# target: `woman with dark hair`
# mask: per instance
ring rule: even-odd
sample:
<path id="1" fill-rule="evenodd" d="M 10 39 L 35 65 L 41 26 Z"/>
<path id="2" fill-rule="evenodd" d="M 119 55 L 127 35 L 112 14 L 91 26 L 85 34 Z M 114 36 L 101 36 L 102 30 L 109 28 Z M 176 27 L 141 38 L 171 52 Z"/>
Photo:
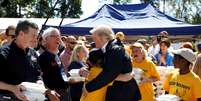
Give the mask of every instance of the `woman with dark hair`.
<path id="1" fill-rule="evenodd" d="M 168 49 L 170 46 L 170 42 L 168 38 L 163 38 L 160 43 L 159 46 L 160 44 L 160 49 L 159 54 L 158 52 L 155 56 L 155 58 L 157 61 L 158 66 L 173 66 L 172 59 L 173 61 L 173 54 L 170 53 L 170 51 L 168 51 Z"/>

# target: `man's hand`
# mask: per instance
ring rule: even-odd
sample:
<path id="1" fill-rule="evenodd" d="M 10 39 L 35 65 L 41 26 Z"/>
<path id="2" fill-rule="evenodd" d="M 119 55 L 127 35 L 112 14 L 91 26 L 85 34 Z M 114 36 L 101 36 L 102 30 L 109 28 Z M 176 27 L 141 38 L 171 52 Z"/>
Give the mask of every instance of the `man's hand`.
<path id="1" fill-rule="evenodd" d="M 79 75 L 82 77 L 87 77 L 89 74 L 89 72 L 86 67 L 82 67 L 79 71 Z"/>
<path id="2" fill-rule="evenodd" d="M 61 96 L 56 92 L 53 90 L 47 90 L 45 93 L 48 97 L 50 101 L 60 101 L 59 97 Z"/>
<path id="3" fill-rule="evenodd" d="M 11 85 L 10 89 L 11 93 L 12 91 L 14 95 L 20 100 L 24 101 L 28 101 L 28 99 L 22 92 L 26 90 L 26 88 L 24 86 L 20 85 Z"/>

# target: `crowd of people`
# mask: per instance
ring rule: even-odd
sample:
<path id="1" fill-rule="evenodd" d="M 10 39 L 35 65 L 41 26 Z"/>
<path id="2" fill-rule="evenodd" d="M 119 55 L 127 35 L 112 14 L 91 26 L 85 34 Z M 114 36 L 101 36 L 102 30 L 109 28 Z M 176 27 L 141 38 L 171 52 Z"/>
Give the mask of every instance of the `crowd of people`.
<path id="1" fill-rule="evenodd" d="M 163 86 L 164 94 L 175 95 L 184 101 L 201 101 L 201 44 L 199 43 L 194 46 L 192 43 L 188 42 L 184 43 L 179 49 L 175 49 L 171 46 L 171 42 L 169 38 L 169 33 L 165 31 L 160 32 L 158 36 L 153 36 L 150 44 L 146 39 L 140 39 L 134 42 L 127 43 L 125 34 L 121 32 L 114 33 L 111 27 L 106 25 L 99 25 L 90 30 L 91 35 L 93 42 L 89 42 L 84 36 L 61 36 L 60 31 L 56 28 L 46 28 L 41 35 L 38 35 L 39 28 L 35 23 L 27 20 L 18 22 L 17 26 L 8 26 L 6 30 L 1 32 L 0 37 L 0 101 L 27 101 L 31 99 L 28 99 L 23 92 L 27 89 L 20 84 L 23 82 L 30 82 L 39 84 L 47 89 L 43 95 L 46 95 L 47 101 L 155 101 L 156 98 L 154 90 L 156 87 L 155 82 L 161 80 L 159 71 L 157 70 L 157 66 L 160 66 L 164 68 L 173 67 L 171 72 L 167 73 L 166 77 L 163 81 Z M 78 74 L 80 78 L 85 78 L 77 80 L 69 72 L 72 70 L 78 70 Z"/>

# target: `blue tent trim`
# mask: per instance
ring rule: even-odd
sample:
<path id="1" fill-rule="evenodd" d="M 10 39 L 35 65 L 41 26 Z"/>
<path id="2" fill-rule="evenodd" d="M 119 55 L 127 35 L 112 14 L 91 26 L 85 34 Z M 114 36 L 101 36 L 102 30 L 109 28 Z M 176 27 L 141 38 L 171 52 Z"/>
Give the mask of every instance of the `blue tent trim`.
<path id="1" fill-rule="evenodd" d="M 129 4 L 119 5 L 105 4 L 96 12 L 91 16 L 85 19 L 72 23 L 60 26 L 61 27 L 55 26 L 50 26 L 46 25 L 42 27 L 56 27 L 60 29 L 60 30 L 63 34 L 80 35 L 87 35 L 89 34 L 89 30 L 96 26 L 101 24 L 105 24 L 111 26 L 115 32 L 121 31 L 125 33 L 127 35 L 157 35 L 160 31 L 164 31 L 164 30 L 168 31 L 171 35 L 196 35 L 201 33 L 201 25 L 196 25 L 188 24 L 184 22 L 177 19 L 171 17 L 163 13 L 157 9 L 155 8 L 150 4 Z"/>

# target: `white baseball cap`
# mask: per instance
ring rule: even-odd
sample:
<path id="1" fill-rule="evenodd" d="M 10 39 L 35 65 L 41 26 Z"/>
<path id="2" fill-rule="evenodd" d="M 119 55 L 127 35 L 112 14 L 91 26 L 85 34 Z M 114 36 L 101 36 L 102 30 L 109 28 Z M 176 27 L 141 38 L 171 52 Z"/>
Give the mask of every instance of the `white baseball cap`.
<path id="1" fill-rule="evenodd" d="M 177 50 L 172 51 L 173 54 L 176 54 L 181 56 L 185 59 L 191 63 L 192 63 L 196 60 L 196 56 L 191 49 L 186 48 L 182 48 Z"/>

